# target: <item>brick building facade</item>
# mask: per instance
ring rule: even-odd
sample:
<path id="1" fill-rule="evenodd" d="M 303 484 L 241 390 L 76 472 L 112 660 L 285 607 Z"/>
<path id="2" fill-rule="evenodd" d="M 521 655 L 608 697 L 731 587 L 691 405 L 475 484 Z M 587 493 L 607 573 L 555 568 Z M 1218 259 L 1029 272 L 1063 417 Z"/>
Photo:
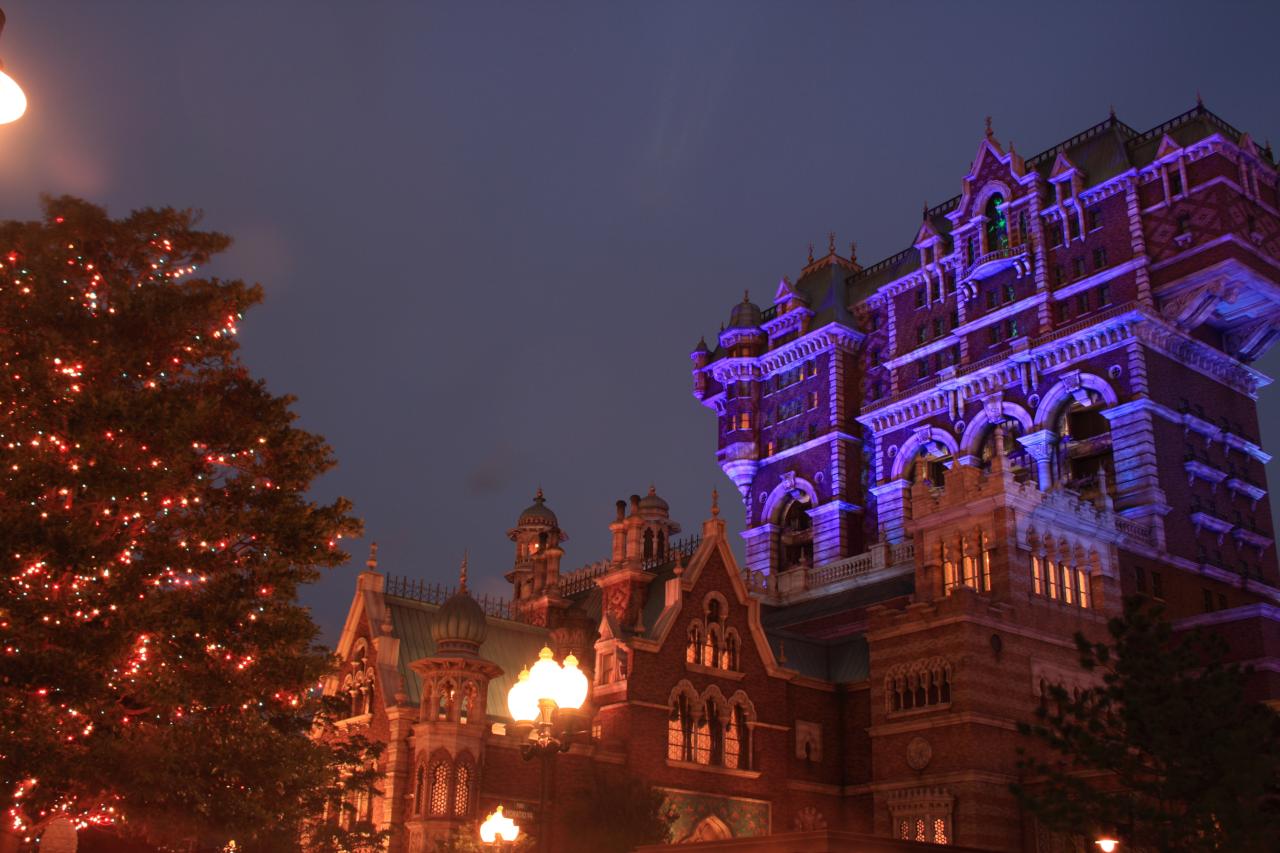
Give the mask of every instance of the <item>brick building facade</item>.
<path id="1" fill-rule="evenodd" d="M 416 851 L 502 802 L 529 829 L 563 834 L 554 806 L 538 815 L 540 777 L 506 729 L 506 690 L 543 645 L 580 657 L 591 677 L 590 735 L 557 759 L 550 802 L 562 801 L 620 767 L 664 790 L 677 814 L 677 842 L 831 830 L 1003 851 L 1054 849 L 1012 800 L 1017 721 L 1030 718 L 1046 685 L 1080 683 L 1071 636 L 1100 631 L 1128 593 L 1161 598 L 1178 624 L 1222 631 L 1236 658 L 1254 663 L 1259 697 L 1280 698 L 1280 586 L 1255 400 L 1268 378 L 1249 367 L 1280 331 L 1280 201 L 1272 153 L 1200 106 L 1142 134 L 1113 117 L 1030 159 L 1000 145 L 988 126 L 958 197 L 925 211 L 911 247 L 867 268 L 834 246 L 779 285 L 765 310 L 743 297 L 716 341 L 692 352 L 695 397 L 718 415 L 718 458 L 746 507 L 745 566 L 734 559 L 718 509 L 686 540 L 656 493 L 618 503 L 609 558 L 562 574 L 565 534 L 541 495 L 517 518 L 510 602 L 482 601 L 370 570 L 362 574 L 338 650 L 346 664 L 326 689 L 351 696 L 353 716 L 342 725 L 386 741 L 384 795 L 363 807 L 395 831 L 393 851 Z"/>

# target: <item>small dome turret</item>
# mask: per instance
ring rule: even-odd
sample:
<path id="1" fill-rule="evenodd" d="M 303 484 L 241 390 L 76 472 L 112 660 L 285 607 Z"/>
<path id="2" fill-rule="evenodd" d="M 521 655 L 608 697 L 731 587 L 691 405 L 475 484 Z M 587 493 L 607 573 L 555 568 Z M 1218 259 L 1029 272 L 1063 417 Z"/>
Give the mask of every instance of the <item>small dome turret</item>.
<path id="1" fill-rule="evenodd" d="M 758 328 L 762 321 L 762 313 L 760 308 L 749 300 L 749 293 L 744 291 L 744 299 L 734 307 L 731 313 L 729 327 L 731 329 L 751 329 Z"/>
<path id="2" fill-rule="evenodd" d="M 476 656 L 487 635 L 487 620 L 482 608 L 469 593 L 467 586 L 467 560 L 464 556 L 460 572 L 460 583 L 457 592 L 446 601 L 435 615 L 430 627 L 430 633 L 438 655 L 460 654 L 466 656 Z"/>
<path id="3" fill-rule="evenodd" d="M 669 515 L 669 505 L 667 501 L 656 494 L 655 487 L 651 485 L 647 495 L 640 499 L 638 506 L 640 513 L 645 516 L 660 515 L 664 517 Z"/>
<path id="4" fill-rule="evenodd" d="M 516 526 L 545 526 L 553 528 L 558 527 L 558 520 L 554 512 L 545 505 L 545 501 L 541 487 L 539 487 L 534 498 L 534 503 L 521 512 Z"/>

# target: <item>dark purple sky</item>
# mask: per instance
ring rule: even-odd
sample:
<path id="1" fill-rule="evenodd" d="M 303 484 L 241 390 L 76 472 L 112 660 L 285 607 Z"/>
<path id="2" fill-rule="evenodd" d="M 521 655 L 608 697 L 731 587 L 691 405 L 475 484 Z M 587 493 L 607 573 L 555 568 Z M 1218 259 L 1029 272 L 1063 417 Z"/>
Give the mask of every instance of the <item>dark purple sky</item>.
<path id="1" fill-rule="evenodd" d="M 448 581 L 466 547 L 480 588 L 498 593 L 513 554 L 504 534 L 540 482 L 569 534 L 566 569 L 605 556 L 614 500 L 656 484 L 688 531 L 707 515 L 710 488 L 733 489 L 714 463 L 714 419 L 691 398 L 688 353 L 701 334 L 713 335 L 745 288 L 764 303 L 783 274 L 797 274 L 809 241 L 856 239 L 865 264 L 909 245 L 923 205 L 956 195 L 990 113 L 999 139 L 1029 156 L 1105 118 L 1109 105 L 1140 131 L 1192 107 L 1198 89 L 1211 109 L 1260 140 L 1280 140 L 1280 67 L 1274 60 L 1280 3 L 1019 3 L 1002 12 L 992 3 L 592 3 L 166 2 L 9 2 L 0 56 L 30 96 L 29 115 L 0 131 L 1 217 L 34 217 L 40 191 L 79 194 L 122 214 L 137 206 L 192 206 L 239 242 L 214 271 L 263 282 L 268 300 L 241 325 L 247 363 L 278 392 L 297 394 L 302 425 L 329 438 L 341 463 L 316 493 L 349 495 L 380 547 L 384 570 Z M 353 564 L 306 593 L 329 640 L 337 636 L 368 542 L 352 543 Z M 1264 445 L 1280 448 L 1280 392 L 1265 393 Z M 741 506 L 727 499 L 726 518 L 740 530 Z M 1280 352 L 1259 366 L 1276 374 Z"/>

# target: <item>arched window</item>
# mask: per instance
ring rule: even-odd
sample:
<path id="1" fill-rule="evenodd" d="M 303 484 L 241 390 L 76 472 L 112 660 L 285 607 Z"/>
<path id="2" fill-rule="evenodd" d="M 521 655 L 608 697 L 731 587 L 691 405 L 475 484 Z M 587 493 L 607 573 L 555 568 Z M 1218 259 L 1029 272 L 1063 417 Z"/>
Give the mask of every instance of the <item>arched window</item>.
<path id="1" fill-rule="evenodd" d="M 455 773 L 454 815 L 460 817 L 469 816 L 471 805 L 471 792 L 472 772 L 470 764 L 464 761 L 459 761 Z"/>
<path id="2" fill-rule="evenodd" d="M 443 721 L 447 720 L 451 709 L 455 691 L 453 684 L 446 681 L 441 684 L 437 692 L 436 709 L 436 716 L 438 721 Z"/>
<path id="3" fill-rule="evenodd" d="M 716 667 L 720 665 L 721 647 L 720 628 L 719 624 L 712 623 L 707 626 L 705 638 L 704 651 L 702 657 L 703 663 L 708 666 Z"/>
<path id="4" fill-rule="evenodd" d="M 1098 474 L 1105 472 L 1108 495 L 1114 497 L 1115 479 L 1111 443 L 1110 423 L 1102 413 L 1106 406 L 1105 400 L 1096 392 L 1088 390 L 1087 403 L 1075 398 L 1062 409 L 1056 420 L 1056 432 L 1059 438 L 1058 448 L 1053 461 L 1057 468 L 1057 478 L 1087 499 L 1095 499 L 1100 496 L 1101 479 Z"/>
<path id="5" fill-rule="evenodd" d="M 985 211 L 986 221 L 987 251 L 994 251 L 1008 248 L 1008 229 L 1004 197 L 999 193 L 993 193 L 987 201 Z"/>
<path id="6" fill-rule="evenodd" d="M 652 530 L 645 530 L 643 536 L 643 559 L 648 560 L 652 559 L 654 555 L 654 534 Z"/>
<path id="7" fill-rule="evenodd" d="M 809 515 L 810 503 L 808 495 L 798 498 L 793 498 L 786 505 L 782 513 L 780 526 L 781 564 L 785 569 L 803 563 L 811 565 L 813 558 L 813 541 L 812 520 Z"/>
<path id="8" fill-rule="evenodd" d="M 692 704 L 687 694 L 681 692 L 672 700 L 669 716 L 668 739 L 668 759 L 688 762 L 693 761 L 694 727 L 692 713 Z"/>
<path id="9" fill-rule="evenodd" d="M 419 815 L 423 814 L 427 806 L 427 766 L 424 764 L 419 764 L 416 772 L 414 790 L 414 804 L 413 813 Z"/>
<path id="10" fill-rule="evenodd" d="M 731 629 L 726 633 L 722 663 L 722 668 L 732 671 L 738 671 L 740 663 L 739 658 L 739 641 L 736 631 Z"/>
<path id="11" fill-rule="evenodd" d="M 700 727 L 706 740 L 705 751 L 705 758 L 700 763 L 715 765 L 724 765 L 724 723 L 721 717 L 721 708 L 718 702 L 712 698 L 708 698 L 704 703 L 702 724 Z"/>
<path id="12" fill-rule="evenodd" d="M 430 784 L 429 813 L 433 816 L 442 816 L 448 814 L 449 798 L 450 793 L 449 788 L 449 764 L 443 759 L 437 759 L 432 765 L 430 773 Z"/>
<path id="13" fill-rule="evenodd" d="M 702 655 L 702 635 L 700 626 L 696 621 L 689 625 L 686 652 L 686 660 L 688 663 L 701 664 L 703 660 Z"/>
<path id="14" fill-rule="evenodd" d="M 707 603 L 707 618 L 709 624 L 721 622 L 722 617 L 721 604 L 719 598 L 711 597 Z"/>
<path id="15" fill-rule="evenodd" d="M 462 692 L 462 696 L 459 713 L 459 722 L 463 724 L 468 724 L 478 709 L 478 693 L 475 683 L 470 681 L 465 684 Z"/>
<path id="16" fill-rule="evenodd" d="M 1024 431 L 1020 422 L 1014 418 L 1009 418 L 1001 423 L 1004 436 L 1003 444 L 1007 467 L 1011 470 L 1016 480 L 1020 482 L 1028 478 L 1034 469 L 1027 450 L 1018 440 L 1018 436 L 1022 435 Z M 979 453 L 981 468 L 986 471 L 990 470 L 992 460 L 996 454 L 996 437 L 997 431 L 995 425 L 991 425 L 987 429 L 982 441 Z"/>
<path id="17" fill-rule="evenodd" d="M 659 559 L 665 559 L 667 551 L 667 537 L 665 531 L 659 530 L 657 537 L 657 555 Z"/>

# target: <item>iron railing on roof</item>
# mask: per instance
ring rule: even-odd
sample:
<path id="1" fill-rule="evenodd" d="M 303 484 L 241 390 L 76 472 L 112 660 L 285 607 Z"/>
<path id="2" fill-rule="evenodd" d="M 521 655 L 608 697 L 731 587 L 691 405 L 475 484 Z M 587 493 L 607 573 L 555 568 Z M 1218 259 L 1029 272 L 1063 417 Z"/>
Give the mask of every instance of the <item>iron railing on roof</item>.
<path id="1" fill-rule="evenodd" d="M 591 588 L 594 584 L 595 579 L 607 571 L 611 562 L 607 560 L 599 560 L 574 571 L 560 576 L 558 583 L 560 594 L 566 596 L 573 595 Z"/>
<path id="2" fill-rule="evenodd" d="M 1138 135 L 1137 131 L 1115 117 L 1111 115 L 1109 118 L 1044 151 L 1023 161 L 1028 168 L 1036 168 L 1056 158 L 1057 154 L 1074 147 L 1113 128 L 1118 129 L 1130 139 Z"/>
<path id="3" fill-rule="evenodd" d="M 771 305 L 771 306 L 764 308 L 761 313 L 762 323 L 767 322 L 776 318 L 779 311 L 779 305 Z"/>
<path id="4" fill-rule="evenodd" d="M 1190 110 L 1130 139 L 1128 144 L 1133 147 L 1161 136 L 1186 124 L 1193 119 L 1198 117 L 1206 119 L 1210 123 L 1225 131 L 1237 139 L 1241 136 L 1241 132 L 1221 118 L 1207 109 L 1201 103 Z"/>
<path id="5" fill-rule="evenodd" d="M 428 583 L 421 579 L 415 579 L 405 576 L 387 575 L 386 580 L 385 593 L 389 595 L 435 605 L 441 605 L 456 593 L 457 587 L 439 583 Z M 487 616 L 514 621 L 521 621 L 520 615 L 509 600 L 494 596 L 484 595 L 475 599 Z"/>
<path id="6" fill-rule="evenodd" d="M 671 561 L 678 556 L 682 556 L 687 561 L 702 543 L 702 536 L 694 534 L 679 540 L 675 540 L 669 543 L 666 552 L 641 561 L 641 568 L 647 571 L 652 571 L 658 567 Z"/>
<path id="7" fill-rule="evenodd" d="M 856 273 L 848 277 L 847 281 L 851 282 L 866 277 L 889 267 L 895 265 L 905 258 L 908 254 L 917 250 L 912 246 L 870 266 L 862 269 Z"/>

